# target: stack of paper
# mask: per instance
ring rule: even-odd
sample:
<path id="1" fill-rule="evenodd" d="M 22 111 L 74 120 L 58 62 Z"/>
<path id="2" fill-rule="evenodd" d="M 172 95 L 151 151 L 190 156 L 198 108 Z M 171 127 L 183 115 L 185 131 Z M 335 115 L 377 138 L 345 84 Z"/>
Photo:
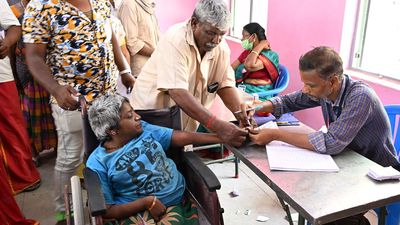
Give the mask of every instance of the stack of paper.
<path id="1" fill-rule="evenodd" d="M 330 155 L 321 154 L 314 151 L 309 150 L 301 148 L 279 141 L 271 141 L 266 147 L 270 169 L 273 170 L 296 171 L 307 171 L 330 172 L 337 172 L 340 170 Z M 279 129 L 276 122 L 271 121 L 266 123 L 259 127 L 259 129 Z"/>
<path id="2" fill-rule="evenodd" d="M 269 144 L 266 147 L 270 169 L 272 170 L 295 171 L 303 171 L 326 172 L 338 172 L 339 168 L 330 155 L 322 154 L 309 150 L 301 148 L 296 147 L 283 142 L 278 141 L 274 141 Z"/>
<path id="3" fill-rule="evenodd" d="M 369 169 L 368 176 L 375 180 L 381 181 L 384 180 L 396 179 L 400 179 L 400 172 L 395 169 L 392 167 L 376 167 L 372 169 Z"/>

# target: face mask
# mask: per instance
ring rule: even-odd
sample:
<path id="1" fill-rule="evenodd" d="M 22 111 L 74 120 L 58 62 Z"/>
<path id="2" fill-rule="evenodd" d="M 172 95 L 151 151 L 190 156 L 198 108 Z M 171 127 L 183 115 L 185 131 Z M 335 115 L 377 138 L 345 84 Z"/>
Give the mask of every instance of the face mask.
<path id="1" fill-rule="evenodd" d="M 243 40 L 241 44 L 242 46 L 245 50 L 249 50 L 253 49 L 253 43 L 248 40 L 250 39 L 247 39 Z"/>

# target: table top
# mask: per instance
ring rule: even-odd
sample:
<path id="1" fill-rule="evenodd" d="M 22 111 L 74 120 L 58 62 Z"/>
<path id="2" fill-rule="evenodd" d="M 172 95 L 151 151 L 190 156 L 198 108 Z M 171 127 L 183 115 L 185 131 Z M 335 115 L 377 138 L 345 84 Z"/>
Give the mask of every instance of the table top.
<path id="1" fill-rule="evenodd" d="M 240 159 L 259 177 L 268 185 L 286 202 L 302 215 L 306 219 L 313 224 L 324 224 L 342 218 L 357 214 L 371 209 L 380 207 L 400 200 L 400 181 L 392 181 L 378 182 L 371 179 L 366 175 L 369 169 L 380 165 L 351 150 L 346 150 L 340 154 L 333 157 L 341 171 L 336 173 L 314 172 L 302 172 L 272 171 L 270 170 L 265 147 L 256 145 L 252 143 L 248 143 L 238 149 L 231 146 L 226 146 L 230 150 Z"/>

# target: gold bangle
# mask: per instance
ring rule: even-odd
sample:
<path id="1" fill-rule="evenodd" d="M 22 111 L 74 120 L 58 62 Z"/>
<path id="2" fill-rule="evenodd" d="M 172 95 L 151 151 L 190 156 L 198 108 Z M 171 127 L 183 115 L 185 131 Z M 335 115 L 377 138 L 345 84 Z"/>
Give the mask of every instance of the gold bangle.
<path id="1" fill-rule="evenodd" d="M 256 51 L 252 50 L 251 53 L 256 53 L 254 54 L 258 55 L 260 54 Z"/>
<path id="2" fill-rule="evenodd" d="M 157 197 L 155 196 L 154 196 L 151 206 L 146 210 L 151 211 L 155 205 Z"/>

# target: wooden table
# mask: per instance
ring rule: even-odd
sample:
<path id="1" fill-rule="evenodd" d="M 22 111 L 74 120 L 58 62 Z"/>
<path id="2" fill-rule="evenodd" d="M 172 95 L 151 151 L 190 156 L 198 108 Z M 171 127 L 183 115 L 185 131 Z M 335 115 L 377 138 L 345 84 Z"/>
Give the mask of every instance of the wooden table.
<path id="1" fill-rule="evenodd" d="M 341 170 L 337 173 L 307 172 L 295 172 L 271 171 L 269 167 L 265 146 L 258 146 L 252 143 L 248 143 L 239 148 L 230 146 L 225 146 L 230 150 L 241 160 L 259 177 L 269 186 L 274 190 L 284 206 L 283 200 L 291 206 L 299 213 L 299 224 L 304 224 L 304 218 L 312 224 L 323 224 L 360 213 L 364 212 L 370 209 L 378 208 L 400 200 L 400 181 L 375 182 L 366 175 L 369 168 L 378 167 L 379 165 L 359 154 L 350 150 L 346 150 L 333 158 Z M 306 133 L 310 131 L 303 128 L 295 127 L 284 127 L 288 129 L 296 130 L 300 129 Z M 290 213 L 286 208 L 289 219 Z"/>

